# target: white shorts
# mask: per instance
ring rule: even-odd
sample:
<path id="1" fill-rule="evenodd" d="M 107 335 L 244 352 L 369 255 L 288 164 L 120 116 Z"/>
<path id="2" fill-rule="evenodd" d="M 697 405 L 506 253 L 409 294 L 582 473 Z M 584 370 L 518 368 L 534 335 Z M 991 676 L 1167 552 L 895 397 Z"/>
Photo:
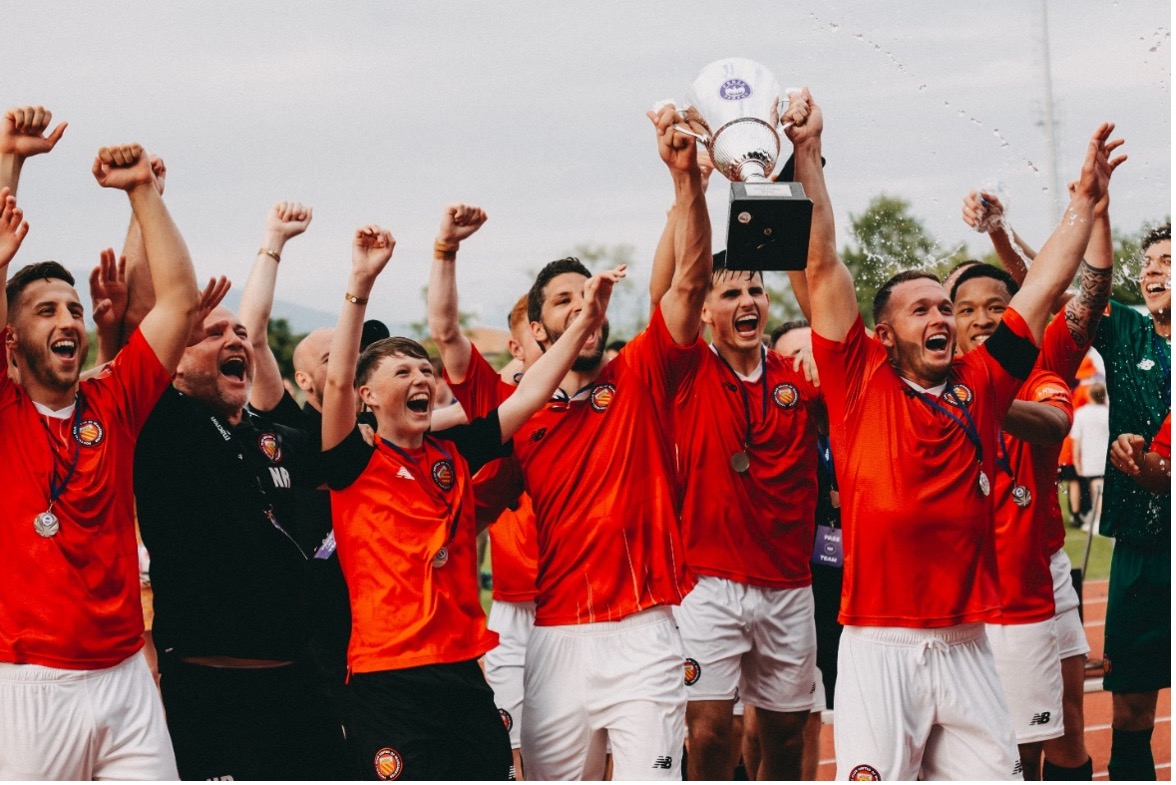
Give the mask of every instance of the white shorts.
<path id="1" fill-rule="evenodd" d="M 778 712 L 809 710 L 813 705 L 817 679 L 814 604 L 811 588 L 770 589 L 710 576 L 703 576 L 674 612 L 686 655 L 687 696 L 690 701 L 741 699 L 747 705 Z"/>
<path id="2" fill-rule="evenodd" d="M 178 780 L 178 772 L 158 690 L 142 653 L 136 653 L 116 666 L 98 670 L 68 670 L 29 664 L 0 663 L 0 780 Z"/>
<path id="3" fill-rule="evenodd" d="M 524 686 L 524 722 L 521 740 L 528 780 L 599 780 L 603 778 L 606 738 L 612 750 L 613 779 L 680 780 L 685 728 L 686 689 L 684 685 L 681 642 L 669 608 L 660 605 L 619 621 L 557 626 L 535 626 L 528 644 Z"/>
<path id="4" fill-rule="evenodd" d="M 1008 712 L 982 624 L 969 624 L 940 629 L 846 626 L 841 637 L 834 729 L 838 779 L 927 780 L 1021 780 L 1020 763 Z"/>
<path id="5" fill-rule="evenodd" d="M 998 625 L 987 625 L 987 634 L 1012 720 L 1017 743 L 1026 744 L 1061 737 L 1064 732 L 1062 710 L 1063 684 L 1054 618 L 1035 623 Z"/>
<path id="6" fill-rule="evenodd" d="M 1050 564 L 1054 587 L 1056 632 L 1060 659 L 1065 659 L 1075 656 L 1087 654 L 1091 649 L 1078 611 L 1079 599 L 1071 577 L 1071 563 L 1064 549 L 1059 549 L 1051 558 Z"/>
<path id="7" fill-rule="evenodd" d="M 521 737 L 524 672 L 527 643 L 534 625 L 535 602 L 516 603 L 494 601 L 491 607 L 487 624 L 489 629 L 499 634 L 499 644 L 485 655 L 484 666 L 486 681 L 493 690 L 496 704 L 508 731 L 513 749 L 519 749 Z"/>
<path id="8" fill-rule="evenodd" d="M 823 675 L 819 668 L 816 668 L 815 687 L 811 709 L 811 713 L 820 713 L 828 709 L 826 692 L 823 681 Z"/>

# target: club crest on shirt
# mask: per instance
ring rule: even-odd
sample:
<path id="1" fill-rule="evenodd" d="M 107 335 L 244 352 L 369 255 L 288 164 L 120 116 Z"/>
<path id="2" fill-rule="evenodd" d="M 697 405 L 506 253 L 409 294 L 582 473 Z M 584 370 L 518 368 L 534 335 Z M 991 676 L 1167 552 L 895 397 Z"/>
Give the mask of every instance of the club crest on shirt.
<path id="1" fill-rule="evenodd" d="M 261 452 L 269 459 L 271 463 L 280 463 L 282 454 L 280 444 L 275 433 L 269 432 L 265 432 L 260 435 L 258 439 L 258 446 Z"/>
<path id="2" fill-rule="evenodd" d="M 83 446 L 90 447 L 94 447 L 100 444 L 104 438 L 104 429 L 97 420 L 87 419 L 78 424 L 74 434 L 76 441 Z"/>
<path id="3" fill-rule="evenodd" d="M 434 463 L 432 467 L 432 476 L 436 484 L 444 491 L 448 491 L 453 487 L 454 479 L 454 471 L 452 463 L 446 459 L 441 459 Z"/>
<path id="4" fill-rule="evenodd" d="M 701 675 L 701 668 L 699 663 L 693 658 L 686 658 L 684 662 L 684 678 L 686 686 L 691 686 L 697 682 Z"/>
<path id="5" fill-rule="evenodd" d="M 848 779 L 851 781 L 880 781 L 883 779 L 877 769 L 869 765 L 863 764 L 854 767 L 851 771 Z"/>
<path id="6" fill-rule="evenodd" d="M 792 383 L 782 383 L 775 387 L 772 394 L 772 398 L 775 404 L 781 408 L 786 409 L 791 409 L 796 407 L 800 400 L 800 395 L 798 390 Z"/>
<path id="7" fill-rule="evenodd" d="M 397 780 L 403 772 L 404 765 L 402 756 L 395 750 L 389 747 L 384 747 L 377 752 L 374 758 L 374 766 L 377 777 L 381 780 Z"/>
<path id="8" fill-rule="evenodd" d="M 950 386 L 952 396 L 945 396 L 949 403 L 956 405 L 969 406 L 973 399 L 973 393 L 967 385 L 961 383 L 957 383 Z"/>
<path id="9" fill-rule="evenodd" d="M 597 386 L 592 390 L 589 398 L 590 404 L 595 411 L 600 412 L 604 412 L 611 403 L 616 393 L 616 388 L 611 384 L 605 383 Z"/>
<path id="10" fill-rule="evenodd" d="M 513 729 L 513 719 L 510 713 L 505 709 L 499 708 L 498 712 L 506 730 L 509 732 Z"/>

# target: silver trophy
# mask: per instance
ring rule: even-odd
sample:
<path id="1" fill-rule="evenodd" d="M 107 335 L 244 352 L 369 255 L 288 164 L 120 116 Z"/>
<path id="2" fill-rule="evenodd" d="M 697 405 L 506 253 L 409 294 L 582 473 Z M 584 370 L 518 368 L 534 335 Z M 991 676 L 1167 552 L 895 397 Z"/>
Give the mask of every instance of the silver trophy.
<path id="1" fill-rule="evenodd" d="M 684 122 L 675 128 L 696 138 L 706 147 L 717 170 L 732 181 L 725 267 L 735 270 L 797 270 L 806 267 L 812 206 L 799 182 L 775 182 L 771 178 L 781 151 L 781 117 L 788 102 L 775 76 L 763 65 L 745 58 L 729 58 L 711 63 L 702 69 L 688 90 L 685 108 L 678 111 Z"/>

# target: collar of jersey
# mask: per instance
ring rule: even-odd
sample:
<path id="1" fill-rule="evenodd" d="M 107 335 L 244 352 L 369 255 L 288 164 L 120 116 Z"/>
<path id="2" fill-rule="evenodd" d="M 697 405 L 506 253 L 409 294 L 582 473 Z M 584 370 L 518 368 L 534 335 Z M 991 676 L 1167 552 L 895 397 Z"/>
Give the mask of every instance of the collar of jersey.
<path id="1" fill-rule="evenodd" d="M 904 382 L 917 392 L 930 395 L 937 397 L 941 396 L 945 391 L 947 386 L 946 382 L 927 388 L 925 388 L 918 384 L 910 380 L 900 376 L 903 382 Z"/>
<path id="2" fill-rule="evenodd" d="M 730 366 L 732 370 L 741 381 L 748 382 L 757 382 L 763 373 L 764 369 L 764 364 L 761 354 L 761 360 L 757 367 L 753 370 L 751 374 L 743 375 Z M 722 359 L 715 344 L 711 343 L 709 346 L 713 353 Z"/>

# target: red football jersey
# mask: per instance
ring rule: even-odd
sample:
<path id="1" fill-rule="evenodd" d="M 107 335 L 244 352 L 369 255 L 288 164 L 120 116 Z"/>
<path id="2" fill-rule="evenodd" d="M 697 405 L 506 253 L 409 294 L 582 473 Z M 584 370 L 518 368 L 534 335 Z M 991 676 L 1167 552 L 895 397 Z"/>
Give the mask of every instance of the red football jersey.
<path id="1" fill-rule="evenodd" d="M 614 621 L 655 605 L 678 604 L 694 582 L 688 574 L 676 514 L 672 441 L 672 410 L 677 385 L 696 357 L 695 346 L 676 346 L 658 308 L 648 328 L 627 344 L 617 357 L 604 366 L 596 380 L 569 400 L 553 400 L 531 418 L 514 436 L 514 446 L 536 514 L 539 543 L 539 562 L 536 625 L 554 625 Z"/>
<path id="2" fill-rule="evenodd" d="M 6 356 L 0 359 L 0 468 L 5 490 L 0 495 L 0 522 L 5 544 L 0 554 L 0 661 L 35 664 L 64 669 L 102 669 L 118 664 L 141 648 L 144 627 L 140 595 L 137 543 L 134 524 L 133 460 L 136 437 L 170 379 L 146 340 L 137 330 L 112 363 L 100 375 L 82 382 L 74 417 L 64 420 L 42 416 L 24 390 L 8 378 Z M 55 536 L 41 537 L 34 528 L 34 518 L 49 507 L 50 478 L 55 472 L 64 479 L 76 458 L 76 468 L 52 510 L 61 523 Z M 175 460 L 183 461 L 183 444 L 177 444 Z"/>
<path id="3" fill-rule="evenodd" d="M 792 367 L 792 360 L 768 351 L 758 380 L 743 380 L 713 349 L 700 344 L 695 349 L 696 359 L 678 390 L 675 408 L 681 426 L 677 433 L 679 476 L 683 494 L 681 521 L 688 565 L 693 572 L 771 588 L 796 588 L 810 585 L 817 487 L 816 411 L 821 404 L 818 390 Z M 731 465 L 732 455 L 745 451 L 751 461 L 746 472 L 736 472 Z M 751 417 L 751 449 L 743 450 Z"/>
<path id="4" fill-rule="evenodd" d="M 481 469 L 473 478 L 473 490 L 479 522 L 492 521 L 489 529 L 493 575 L 493 600 L 507 602 L 529 602 L 535 599 L 538 550 L 534 514 L 529 497 L 522 490 L 522 478 L 516 461 L 512 458 L 494 461 Z M 503 402 L 516 389 L 513 385 L 503 382 L 498 372 L 494 370 L 475 347 L 471 346 L 471 355 L 465 377 L 459 384 L 445 377 L 454 394 L 470 419 L 484 416 Z M 517 509 L 509 509 L 517 501 Z"/>
<path id="5" fill-rule="evenodd" d="M 1000 423 L 1022 382 L 991 357 L 989 343 L 953 361 L 945 393 L 934 400 L 940 411 L 913 390 L 891 367 L 884 346 L 868 337 L 859 316 L 842 343 L 830 341 L 813 332 L 813 346 L 828 410 L 842 507 L 844 568 L 840 622 L 849 625 L 916 627 L 941 627 L 988 620 L 999 610 L 992 496 L 982 493 L 982 475 L 992 481 Z M 1030 341 L 1024 320 L 1010 308 L 1001 326 Z M 969 417 L 981 442 L 982 456 L 957 421 L 967 422 Z"/>
<path id="6" fill-rule="evenodd" d="M 1013 476 L 998 466 L 993 485 L 996 513 L 996 546 L 1001 598 L 1001 611 L 994 623 L 1029 623 L 1047 620 L 1054 615 L 1055 609 L 1050 557 L 1058 549 L 1048 550 L 1044 544 L 1055 522 L 1053 513 L 1057 508 L 1057 468 L 1061 442 L 1044 445 L 1031 444 L 1006 434 L 1002 434 Z M 1021 388 L 1016 400 L 1047 404 L 1063 411 L 1071 421 L 1073 416 L 1069 388 L 1060 376 L 1037 368 Z"/>
<path id="7" fill-rule="evenodd" d="M 340 563 L 350 595 L 353 622 L 348 653 L 349 672 L 362 673 L 476 659 L 497 644 L 497 634 L 487 630 L 476 586 L 476 529 L 468 463 L 451 442 L 429 438 L 421 448 L 399 451 L 379 439 L 362 474 L 345 487 L 331 489 L 331 510 Z M 335 452 L 350 452 L 358 436 L 354 432 Z M 442 563 L 437 557 L 444 546 L 447 556 Z"/>

